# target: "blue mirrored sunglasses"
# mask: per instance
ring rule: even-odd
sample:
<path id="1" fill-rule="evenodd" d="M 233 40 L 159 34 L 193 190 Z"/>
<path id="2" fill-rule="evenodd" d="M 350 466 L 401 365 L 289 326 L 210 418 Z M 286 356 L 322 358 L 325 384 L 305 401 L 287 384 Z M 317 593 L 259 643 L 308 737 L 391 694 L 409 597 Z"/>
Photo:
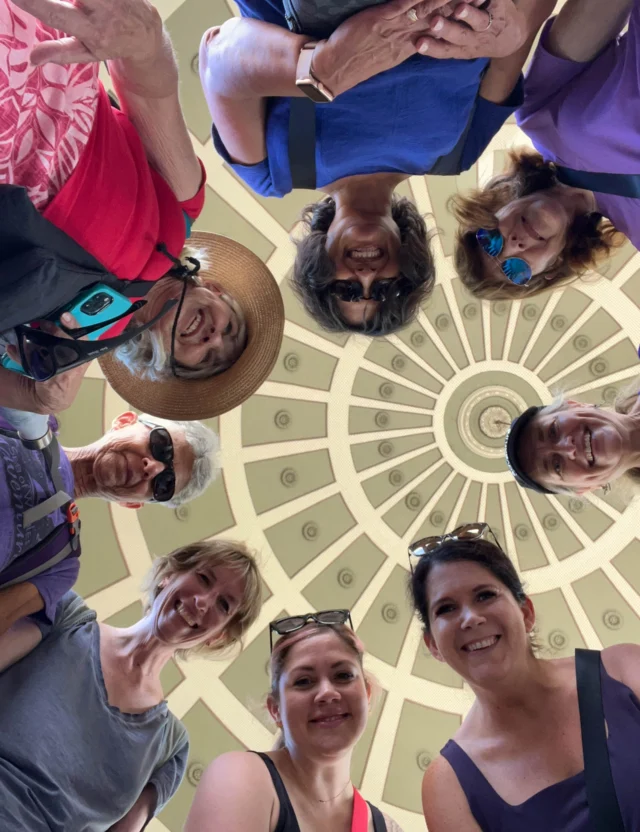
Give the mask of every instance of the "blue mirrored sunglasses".
<path id="1" fill-rule="evenodd" d="M 509 281 L 517 285 L 526 285 L 533 277 L 531 268 L 525 260 L 515 257 L 510 257 L 499 263 L 503 272 Z M 479 229 L 476 233 L 476 238 L 479 244 L 486 253 L 492 257 L 497 258 L 502 251 L 504 246 L 504 237 L 498 229 Z"/>

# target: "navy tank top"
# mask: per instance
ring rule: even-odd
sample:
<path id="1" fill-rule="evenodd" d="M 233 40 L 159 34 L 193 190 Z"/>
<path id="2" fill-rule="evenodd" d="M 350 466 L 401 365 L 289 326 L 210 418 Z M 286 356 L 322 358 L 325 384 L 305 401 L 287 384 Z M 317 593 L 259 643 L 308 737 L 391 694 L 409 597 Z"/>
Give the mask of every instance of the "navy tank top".
<path id="1" fill-rule="evenodd" d="M 450 740 L 441 752 L 453 768 L 476 821 L 484 832 L 571 832 L 592 832 L 587 801 L 585 777 L 583 772 L 545 788 L 520 805 L 513 806 L 505 802 L 495 791 L 471 759 L 455 741 Z M 604 713 L 609 730 L 608 745 L 614 784 L 626 832 L 640 832 L 640 801 L 638 797 L 640 785 L 640 703 L 631 689 L 609 676 L 601 662 L 600 667 Z"/>
<path id="2" fill-rule="evenodd" d="M 280 810 L 277 824 L 274 832 L 300 832 L 300 828 L 292 805 L 284 783 L 274 763 L 267 754 L 260 752 L 251 752 L 259 755 L 266 765 L 269 772 L 280 803 Z M 374 832 L 386 832 L 386 824 L 380 810 L 373 806 L 369 803 L 374 823 Z"/>

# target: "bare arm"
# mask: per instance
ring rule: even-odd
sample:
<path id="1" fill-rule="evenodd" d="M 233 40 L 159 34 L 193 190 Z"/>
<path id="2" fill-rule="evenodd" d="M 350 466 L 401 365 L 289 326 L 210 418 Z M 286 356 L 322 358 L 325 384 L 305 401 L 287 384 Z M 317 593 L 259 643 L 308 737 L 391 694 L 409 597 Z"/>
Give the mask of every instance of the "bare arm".
<path id="1" fill-rule="evenodd" d="M 550 31 L 547 47 L 552 54 L 558 57 L 578 62 L 587 62 L 593 60 L 622 31 L 629 17 L 634 0 L 568 0 L 559 13 Z"/>
<path id="2" fill-rule="evenodd" d="M 4 635 L 16 622 L 43 609 L 44 602 L 38 590 L 33 583 L 23 582 L 10 587 L 0 589 L 0 638 Z"/>
<path id="3" fill-rule="evenodd" d="M 21 659 L 33 650 L 42 640 L 42 635 L 39 628 L 34 622 L 27 619 L 21 619 L 0 637 L 0 673 Z"/>
<path id="4" fill-rule="evenodd" d="M 430 765 L 424 775 L 422 787 L 422 799 L 424 815 L 429 832 L 481 832 L 481 828 L 476 822 L 471 813 L 468 803 L 457 778 L 450 765 L 443 757 L 439 756 Z"/>
<path id="5" fill-rule="evenodd" d="M 202 172 L 191 142 L 180 104 L 178 89 L 178 69 L 168 34 L 163 30 L 162 45 L 157 55 L 149 60 L 140 62 L 127 58 L 108 61 L 111 77 L 123 111 L 131 121 L 139 135 L 150 163 L 161 175 L 170 186 L 178 201 L 182 202 L 194 196 L 201 186 Z"/>
<path id="6" fill-rule="evenodd" d="M 505 101 L 514 89 L 538 33 L 545 22 L 552 15 L 558 0 L 519 0 L 518 7 L 526 17 L 527 38 L 523 46 L 511 55 L 505 57 L 492 59 L 480 87 L 480 96 L 486 100 L 499 104 Z"/>

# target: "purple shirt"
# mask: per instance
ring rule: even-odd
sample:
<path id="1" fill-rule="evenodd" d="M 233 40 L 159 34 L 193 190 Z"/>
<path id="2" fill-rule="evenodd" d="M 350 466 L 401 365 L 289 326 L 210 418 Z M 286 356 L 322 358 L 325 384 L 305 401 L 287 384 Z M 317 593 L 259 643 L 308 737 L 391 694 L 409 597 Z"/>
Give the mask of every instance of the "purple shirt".
<path id="1" fill-rule="evenodd" d="M 441 752 L 451 765 L 464 792 L 475 820 L 484 832 L 590 832 L 594 829 L 589 818 L 584 772 L 547 787 L 519 805 L 513 806 L 505 802 L 495 791 L 471 759 L 454 740 L 450 740 Z M 614 784 L 625 828 L 629 832 L 640 831 L 640 802 L 638 798 L 638 784 L 640 780 L 640 703 L 631 689 L 608 675 L 601 662 L 601 680 L 604 713 L 609 731 L 608 746 Z"/>
<path id="2" fill-rule="evenodd" d="M 552 56 L 545 48 L 553 19 L 547 23 L 526 78 L 524 104 L 516 113 L 517 122 L 545 159 L 574 169 L 594 172 L 640 174 L 640 1 L 636 0 L 632 13 L 628 32 L 615 40 L 594 61 L 581 63 Z M 598 193 L 596 197 L 599 212 L 603 214 L 640 249 L 640 200 Z"/>
<path id="3" fill-rule="evenodd" d="M 31 549 L 65 520 L 63 512 L 59 509 L 25 529 L 23 525 L 23 512 L 53 495 L 56 490 L 46 468 L 42 452 L 26 449 L 20 440 L 0 435 L 0 571 Z M 30 580 L 37 588 L 44 601 L 44 610 L 36 615 L 44 615 L 49 623 L 53 623 L 57 603 L 74 584 L 79 573 L 79 561 L 76 555 L 67 558 Z M 74 480 L 69 460 L 61 449 L 60 460 L 61 477 L 67 494 L 73 496 Z M 0 428 L 11 430 L 12 426 L 0 419 Z"/>

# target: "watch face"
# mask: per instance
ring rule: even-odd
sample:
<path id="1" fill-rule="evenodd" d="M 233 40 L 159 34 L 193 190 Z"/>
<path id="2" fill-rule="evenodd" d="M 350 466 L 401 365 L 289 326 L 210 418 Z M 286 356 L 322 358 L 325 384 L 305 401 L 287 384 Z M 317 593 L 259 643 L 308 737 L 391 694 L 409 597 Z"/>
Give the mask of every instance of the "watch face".
<path id="1" fill-rule="evenodd" d="M 326 95 L 319 90 L 311 83 L 305 83 L 297 82 L 296 85 L 308 98 L 317 103 L 328 103 L 329 101 Z"/>

